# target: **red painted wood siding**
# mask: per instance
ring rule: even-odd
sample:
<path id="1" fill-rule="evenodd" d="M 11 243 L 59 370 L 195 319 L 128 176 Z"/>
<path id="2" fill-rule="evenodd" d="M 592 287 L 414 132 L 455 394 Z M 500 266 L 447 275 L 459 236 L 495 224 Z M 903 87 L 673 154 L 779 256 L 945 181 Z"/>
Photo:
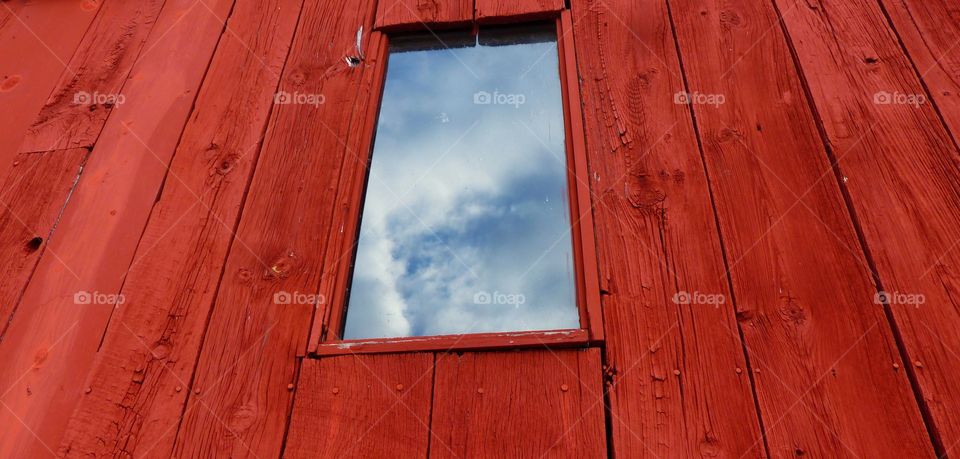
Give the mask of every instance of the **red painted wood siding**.
<path id="1" fill-rule="evenodd" d="M 960 10 L 954 0 L 882 0 L 881 5 L 885 14 L 896 27 L 895 32 L 905 48 L 916 73 L 920 75 L 927 94 L 930 97 L 952 133 L 954 143 L 960 136 L 960 54 L 956 45 L 960 42 Z M 874 23 L 873 27 L 878 33 L 882 33 L 884 28 L 882 23 Z"/>
<path id="2" fill-rule="evenodd" d="M 75 71 L 68 65 L 103 3 L 62 1 L 22 2 L 1 3 L 0 6 L 0 66 L 0 126 L 0 177 L 6 177 L 27 131 L 60 79 L 61 74 L 71 74 Z"/>
<path id="3" fill-rule="evenodd" d="M 443 354 L 437 356 L 432 420 L 431 457 L 442 458 L 469 457 L 512 457 L 607 458 L 603 415 L 604 403 L 599 349 L 557 351 L 545 350 L 527 352 Z"/>
<path id="4" fill-rule="evenodd" d="M 417 29 L 439 27 L 448 27 L 470 23 L 473 18 L 473 0 L 379 0 L 377 4 L 375 27 L 393 29 Z"/>
<path id="5" fill-rule="evenodd" d="M 790 32 L 800 66 L 805 70 L 809 89 L 843 181 L 881 286 L 893 302 L 889 307 L 911 366 L 906 370 L 917 382 L 923 407 L 933 420 L 931 430 L 941 455 L 960 442 L 960 386 L 955 382 L 960 370 L 960 284 L 954 270 L 960 263 L 960 168 L 958 150 L 933 103 L 944 99 L 942 94 L 932 98 L 916 75 L 937 76 L 928 66 L 918 73 L 904 53 L 877 2 L 862 0 L 824 0 L 818 10 L 799 8 L 795 15 L 785 15 L 786 29 Z M 944 50 L 942 64 L 947 68 L 957 57 Z M 910 302 L 909 297 L 924 296 L 923 304 Z M 945 115 L 953 110 L 949 100 L 944 101 Z M 783 11 L 788 2 L 776 2 Z M 932 45 L 939 48 L 956 44 Z"/>
<path id="6" fill-rule="evenodd" d="M 122 93 L 126 81 L 141 52 L 146 49 L 149 36 L 155 27 L 164 4 L 163 0 L 148 0 L 140 2 L 107 2 L 101 8 L 74 55 L 67 63 L 68 70 L 63 72 L 58 83 L 40 113 L 34 120 L 18 151 L 23 152 L 47 151 L 56 149 L 93 146 L 104 125 L 109 114 L 116 106 L 77 104 L 74 99 L 77 93 L 114 95 Z M 153 35 L 155 40 L 161 34 L 162 30 Z M 170 8 L 176 8 L 177 4 L 171 4 Z"/>
<path id="7" fill-rule="evenodd" d="M 685 89 L 665 3 L 657 1 L 574 0 L 573 4 L 574 36 L 579 67 L 601 271 L 608 379 L 613 447 L 616 451 L 631 451 L 638 456 L 691 457 L 706 451 L 720 455 L 763 457 L 763 447 L 750 381 L 727 283 L 722 250 L 710 200 L 710 193 L 688 107 L 675 103 L 675 95 Z M 678 304 L 673 299 L 682 292 L 705 294 L 724 299 L 719 304 Z"/>
<path id="8" fill-rule="evenodd" d="M 343 157 L 357 152 L 347 150 L 352 135 L 351 124 L 364 66 L 348 67 L 343 56 L 354 53 L 356 32 L 361 25 L 369 32 L 373 15 L 368 3 L 326 0 L 305 2 L 279 89 L 288 93 L 324 95 L 323 105 L 283 104 L 275 108 L 225 268 L 194 377 L 194 391 L 190 394 L 173 455 L 187 457 L 212 455 L 274 457 L 280 454 L 294 395 L 286 386 L 296 381 L 297 359 L 306 352 L 314 304 L 276 304 L 274 299 L 278 291 L 312 293 L 318 288 L 327 235 L 333 225 L 331 217 Z"/>
<path id="9" fill-rule="evenodd" d="M 692 107 L 713 192 L 744 343 L 755 372 L 756 392 L 770 456 L 786 456 L 811 451 L 816 456 L 837 457 L 930 456 L 932 452 L 907 376 L 893 366 L 902 365 L 894 336 L 881 309 L 872 304 L 876 289 L 799 76 L 773 4 L 762 2 L 728 2 L 721 0 L 671 0 L 670 6 L 688 90 L 693 95 Z M 718 95 L 725 98 L 712 104 L 709 97 Z M 794 14 L 810 9 L 800 4 Z M 870 390 L 864 390 L 863 381 L 870 381 Z"/>
<path id="10" fill-rule="evenodd" d="M 18 305 L 18 301 L 48 243 L 51 234 L 70 193 L 74 188 L 82 166 L 89 152 L 85 149 L 71 149 L 50 152 L 19 154 L 11 164 L 11 174 L 7 177 L 0 192 L 0 258 L 4 261 L 0 268 L 0 339 L 4 335 Z"/>
<path id="11" fill-rule="evenodd" d="M 116 88 L 103 82 L 123 82 L 124 103 L 116 106 L 108 120 L 107 115 L 77 116 L 70 82 L 62 82 L 58 94 L 69 99 L 63 113 L 50 104 L 40 116 L 53 112 L 52 123 L 35 123 L 34 140 L 65 137 L 69 144 L 89 145 L 100 136 L 56 228 L 61 237 L 53 236 L 20 301 L 17 313 L 0 343 L 0 355 L 8 356 L 0 370 L 0 386 L 10 389 L 4 400 L 7 409 L 0 411 L 0 425 L 7 426 L 0 445 L 0 457 L 29 457 L 49 453 L 48 444 L 57 445 L 65 432 L 69 418 L 84 391 L 85 381 L 115 305 L 108 298 L 119 293 L 164 178 L 170 161 L 223 28 L 219 18 L 228 14 L 233 0 L 210 1 L 206 8 L 189 8 L 193 0 L 169 0 L 164 5 L 148 37 L 142 25 L 149 3 L 128 11 L 114 23 L 95 30 L 87 52 L 78 52 L 77 59 L 89 64 L 91 85 L 105 95 Z M 110 48 L 126 42 L 124 29 L 131 39 L 144 35 L 148 51 L 135 62 L 127 52 Z M 103 302 L 86 304 L 75 302 L 76 294 L 99 294 Z M 121 66 L 133 66 L 129 80 L 108 57 L 112 51 Z"/>
<path id="12" fill-rule="evenodd" d="M 257 0 L 237 3 L 226 25 L 230 31 L 222 37 L 195 104 L 202 108 L 193 112 L 174 156 L 161 197 L 154 207 L 122 289 L 126 306 L 115 311 L 87 386 L 91 390 L 81 400 L 62 442 L 63 450 L 78 456 L 111 456 L 123 453 L 138 456 L 169 457 L 191 382 L 205 329 L 246 191 L 257 159 L 276 90 L 300 12 L 301 0 Z"/>
<path id="13" fill-rule="evenodd" d="M 478 22 L 497 22 L 514 21 L 536 19 L 555 15 L 565 8 L 564 0 L 475 0 L 475 17 Z"/>
<path id="14" fill-rule="evenodd" d="M 397 354 L 330 357 L 321 359 L 306 359 L 302 363 L 284 458 L 364 458 L 383 457 L 426 458 L 430 436 L 431 408 L 434 374 L 434 353 Z"/>
<path id="15" fill-rule="evenodd" d="M 522 334 L 527 350 L 491 350 L 490 336 L 474 337 L 482 349 L 444 353 L 429 347 L 474 339 L 418 338 L 401 353 L 324 355 L 348 268 L 350 226 L 375 123 L 385 39 L 373 22 L 395 21 L 388 31 L 555 17 L 555 0 L 493 1 L 178 0 L 131 2 L 116 0 L 11 1 L 0 3 L 0 105 L 14 109 L 0 113 L 0 322 L 0 457 L 99 456 L 169 457 L 462 456 L 600 457 L 948 457 L 960 446 L 960 345 L 956 265 L 960 262 L 960 167 L 956 7 L 947 0 L 765 0 L 571 0 L 558 49 L 564 66 L 580 70 L 565 80 L 572 108 L 583 99 L 582 114 L 571 112 L 572 144 L 589 154 L 588 179 L 596 225 L 605 341 L 587 349 L 586 332 L 543 349 L 536 334 Z M 72 103 L 76 92 L 125 95 L 125 104 L 93 108 Z M 277 305 L 272 298 L 280 291 L 326 295 L 323 305 Z M 326 96 L 321 106 L 274 104 L 275 90 Z M 121 307 L 74 304 L 77 292 L 126 295 Z M 347 67 L 362 25 L 365 61 Z M 890 305 L 875 304 L 878 289 L 889 292 Z"/>

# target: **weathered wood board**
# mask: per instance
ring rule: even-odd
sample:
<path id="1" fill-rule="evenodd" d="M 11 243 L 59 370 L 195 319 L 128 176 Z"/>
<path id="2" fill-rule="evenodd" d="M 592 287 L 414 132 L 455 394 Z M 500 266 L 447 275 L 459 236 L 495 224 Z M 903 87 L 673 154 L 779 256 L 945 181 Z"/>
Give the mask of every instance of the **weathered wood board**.
<path id="1" fill-rule="evenodd" d="M 366 65 L 350 67 L 343 58 L 355 52 L 356 32 L 361 25 L 369 32 L 373 14 L 369 3 L 326 0 L 305 4 L 279 89 L 292 94 L 323 96 L 323 104 L 284 104 L 275 109 L 224 272 L 194 378 L 194 385 L 177 438 L 174 455 L 181 457 L 204 455 L 274 457 L 279 456 L 294 394 L 286 387 L 296 381 L 296 357 L 305 353 L 316 301 L 282 305 L 275 297 L 282 292 L 302 298 L 313 297 L 317 291 L 331 218 L 340 168 L 347 151 L 360 83 Z M 219 419 L 235 420 L 224 425 Z"/>
<path id="2" fill-rule="evenodd" d="M 450 27 L 469 23 L 473 18 L 474 0 L 378 0 L 375 27 L 389 29 L 417 29 L 441 27 Z"/>
<path id="3" fill-rule="evenodd" d="M 955 380 L 960 371 L 960 285 L 956 271 L 960 261 L 960 154 L 878 4 L 867 0 L 823 0 L 818 9 L 800 8 L 790 14 L 784 13 L 784 25 L 789 32 L 832 151 L 832 155 L 857 218 L 859 228 L 877 274 L 910 364 L 906 371 L 915 379 L 923 411 L 931 419 L 930 431 L 940 456 L 960 443 L 960 387 Z M 927 77 L 942 78 L 957 56 L 946 51 L 951 44 L 932 41 L 930 50 L 943 49 L 942 68 L 927 73 Z M 952 110 L 949 99 L 934 93 L 935 101 L 943 104 L 945 116 Z M 925 6 L 934 10 L 942 7 L 934 0 Z M 790 2 L 776 2 L 783 12 Z"/>
<path id="4" fill-rule="evenodd" d="M 688 107 L 674 102 L 684 87 L 666 4 L 661 1 L 597 1 L 573 1 L 574 36 L 579 67 L 602 280 L 612 439 L 614 449 L 646 457 L 693 456 L 706 452 L 723 455 L 761 457 L 760 432 L 747 366 L 739 336 L 708 184 Z"/>
<path id="5" fill-rule="evenodd" d="M 190 8 L 194 0 L 171 0 L 166 3 L 144 47 L 150 51 L 140 55 L 124 88 L 127 100 L 113 111 L 85 166 L 82 176 L 20 301 L 16 315 L 0 343 L 0 353 L 8 357 L 0 370 L 0 387 L 10 389 L 1 399 L 8 409 L 0 411 L 0 425 L 9 426 L 0 440 L 0 457 L 45 455 L 60 442 L 71 413 L 85 390 L 83 386 L 112 311 L 121 304 L 117 296 L 167 172 L 167 168 L 224 25 L 219 20 L 229 12 L 233 0 L 219 0 L 200 8 Z M 113 66 L 99 67 L 104 56 L 91 50 L 91 65 L 105 72 L 100 78 L 113 79 Z"/>
<path id="6" fill-rule="evenodd" d="M 302 4 L 301 0 L 258 0 L 236 3 L 215 54 L 173 160 L 160 199 L 154 207 L 121 292 L 128 307 L 119 308 L 113 316 L 86 387 L 91 388 L 78 404 L 61 445 L 65 456 L 110 456 L 122 453 L 138 456 L 170 456 L 215 294 L 259 150 Z"/>
<path id="7" fill-rule="evenodd" d="M 437 355 L 433 396 L 430 456 L 441 458 L 464 457 L 558 457 L 607 458 L 604 424 L 604 406 L 600 350 L 595 348 L 583 350 L 546 350 L 511 352 L 490 352 Z"/>
<path id="8" fill-rule="evenodd" d="M 669 2 L 688 88 L 687 100 L 692 106 L 713 193 L 744 340 L 752 366 L 765 438 L 771 457 L 805 454 L 821 457 L 930 456 L 932 452 L 906 373 L 893 365 L 903 366 L 896 343 L 882 309 L 873 303 L 876 290 L 845 201 L 833 171 L 777 13 L 772 3 L 711 0 L 673 0 Z M 802 3 L 785 18 L 788 22 L 812 9 Z"/>
<path id="9" fill-rule="evenodd" d="M 428 352 L 408 354 L 352 355 L 303 360 L 296 389 L 295 401 L 283 457 L 288 458 L 362 458 L 385 457 L 426 458 L 430 434 L 429 429 L 434 367 L 434 354 Z"/>

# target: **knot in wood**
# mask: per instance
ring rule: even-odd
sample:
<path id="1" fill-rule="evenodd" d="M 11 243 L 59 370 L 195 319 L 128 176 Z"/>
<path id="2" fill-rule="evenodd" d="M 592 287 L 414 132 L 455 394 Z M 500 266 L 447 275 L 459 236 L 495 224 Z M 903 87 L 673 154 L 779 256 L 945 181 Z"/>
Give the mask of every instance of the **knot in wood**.
<path id="1" fill-rule="evenodd" d="M 739 13 L 735 11 L 731 10 L 722 10 L 719 15 L 721 27 L 725 30 L 729 30 L 743 26 L 743 20 Z"/>

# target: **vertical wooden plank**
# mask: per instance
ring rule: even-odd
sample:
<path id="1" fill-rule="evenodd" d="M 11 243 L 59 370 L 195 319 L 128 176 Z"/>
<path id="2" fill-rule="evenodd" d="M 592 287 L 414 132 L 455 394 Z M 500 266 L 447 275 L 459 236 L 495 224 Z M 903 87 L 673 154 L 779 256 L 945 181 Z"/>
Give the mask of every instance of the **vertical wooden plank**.
<path id="1" fill-rule="evenodd" d="M 933 454 L 907 378 L 892 333 L 881 308 L 873 304 L 875 287 L 829 161 L 772 3 L 713 0 L 669 0 L 689 92 L 683 101 L 692 104 L 715 201 L 745 342 L 748 349 L 770 455 L 777 457 L 806 455 L 817 457 L 928 457 Z M 803 3 L 796 10 L 813 10 Z"/>
<path id="2" fill-rule="evenodd" d="M 344 148 L 357 154 L 345 154 L 336 191 L 336 200 L 331 220 L 339 223 L 335 232 L 330 230 L 322 263 L 323 271 L 318 292 L 325 300 L 319 307 L 313 318 L 309 348 L 314 353 L 323 341 L 339 339 L 337 327 L 330 324 L 341 324 L 344 318 L 346 302 L 355 245 L 354 239 L 360 224 L 363 194 L 378 120 L 380 102 L 387 68 L 388 48 L 386 35 L 378 31 L 371 34 L 368 55 L 371 60 L 365 68 L 356 102 L 357 106 L 350 130 L 358 135 L 351 135 Z"/>
<path id="3" fill-rule="evenodd" d="M 824 1 L 818 9 L 800 8 L 788 13 L 790 2 L 778 2 L 826 134 L 871 257 L 912 367 L 907 369 L 916 380 L 922 406 L 931 419 L 931 435 L 941 455 L 960 446 L 960 388 L 954 380 L 960 372 L 960 283 L 956 266 L 960 265 L 960 209 L 957 205 L 960 194 L 960 164 L 954 144 L 922 86 L 877 3 L 864 0 Z M 945 51 L 953 44 L 931 45 L 931 49 L 945 47 L 941 68 L 926 75 L 939 79 L 957 57 Z M 936 102 L 945 101 L 943 113 L 952 125 L 949 101 L 939 96 Z M 936 11 L 936 1 L 927 6 Z"/>
<path id="4" fill-rule="evenodd" d="M 583 105 L 580 88 L 580 75 L 577 64 L 572 14 L 565 10 L 557 20 L 557 48 L 560 59 L 560 69 L 561 91 L 565 106 L 566 142 L 570 164 L 568 168 L 573 215 L 577 216 L 572 225 L 573 243 L 580 249 L 574 251 L 575 273 L 578 280 L 577 286 L 580 311 L 581 326 L 587 329 L 591 340 L 600 341 L 604 340 L 604 333 L 600 279 L 599 259 L 597 252 L 596 225 L 593 218 L 593 204 L 590 185 L 589 158 L 587 147 Z"/>
<path id="5" fill-rule="evenodd" d="M 576 53 L 578 59 L 600 261 L 606 343 L 613 447 L 617 456 L 688 457 L 704 454 L 739 457 L 762 457 L 763 450 L 752 390 L 726 278 L 722 251 L 711 203 L 711 197 L 688 107 L 674 102 L 684 88 L 665 2 L 657 0 L 634 1 L 576 0 L 572 4 Z"/>
<path id="6" fill-rule="evenodd" d="M 533 19 L 555 15 L 565 8 L 564 0 L 475 0 L 475 16 L 478 22 L 502 22 L 506 20 L 524 20 Z"/>
<path id="7" fill-rule="evenodd" d="M 86 149 L 72 149 L 54 152 L 34 153 L 18 155 L 11 168 L 11 174 L 7 176 L 0 191 L 0 260 L 4 260 L 0 267 L 0 335 L 1 339 L 22 293 L 46 245 L 70 192 L 74 188 L 83 163 L 88 153 Z"/>
<path id="8" fill-rule="evenodd" d="M 104 125 L 108 115 L 116 105 L 91 102 L 100 95 L 103 102 L 118 99 L 127 77 L 139 55 L 144 49 L 149 50 L 151 46 L 146 44 L 164 4 L 164 0 L 149 0 L 141 2 L 108 1 L 100 10 L 68 65 L 69 70 L 62 74 L 58 83 L 29 129 L 19 148 L 19 152 L 33 152 L 78 147 L 92 147 Z M 173 3 L 170 8 L 185 8 Z M 160 36 L 166 29 L 154 34 Z"/>
<path id="9" fill-rule="evenodd" d="M 449 27 L 469 23 L 473 18 L 473 0 L 383 0 L 378 2 L 375 24 L 375 28 L 404 29 L 411 29 L 427 27 Z"/>
<path id="10" fill-rule="evenodd" d="M 102 2 L 53 1 L 31 2 L 20 0 L 0 3 L 0 43 L 5 44 L 0 49 L 0 104 L 3 108 L 0 112 L 0 177 L 6 177 L 20 145 L 28 129 L 57 83 L 61 74 L 73 72 L 67 66 L 99 9 Z"/>
<path id="11" fill-rule="evenodd" d="M 121 292 L 127 305 L 115 311 L 87 385 L 91 391 L 82 397 L 61 443 L 66 456 L 108 456 L 123 455 L 169 457 L 214 298 L 242 204 L 258 156 L 260 145 L 302 4 L 301 0 L 259 0 L 238 2 L 227 23 L 190 118 L 176 152 L 160 199 L 154 207 Z"/>
<path id="12" fill-rule="evenodd" d="M 358 88 L 365 66 L 350 67 L 343 57 L 355 54 L 357 29 L 362 25 L 370 31 L 372 3 L 325 0 L 305 4 L 280 86 L 282 92 L 324 102 L 319 104 L 292 104 L 279 106 L 274 112 L 235 239 L 231 249 L 194 378 L 195 383 L 176 442 L 175 457 L 217 456 L 276 457 L 280 451 L 293 396 L 286 386 L 295 380 L 296 356 L 304 354 L 316 303 L 316 295 L 340 170 L 344 156 L 358 154 L 347 149 L 354 111 L 363 109 L 357 106 Z M 375 66 L 375 53 L 367 53 L 366 65 Z M 277 300 L 277 295 L 291 297 L 289 304 Z"/>
<path id="13" fill-rule="evenodd" d="M 6 359 L 0 370 L 0 387 L 10 389 L 1 399 L 8 409 L 0 411 L 0 425 L 9 426 L 0 440 L 0 457 L 46 454 L 61 441 L 71 413 L 84 391 L 83 382 L 91 366 L 126 273 L 165 176 L 166 170 L 223 27 L 220 19 L 228 13 L 233 0 L 220 0 L 192 10 L 193 0 L 168 0 L 145 47 L 151 51 L 141 55 L 124 90 L 127 100 L 113 112 L 84 169 L 80 182 L 72 195 L 48 247 L 26 289 L 17 312 L 0 346 L 0 352 Z"/>
<path id="14" fill-rule="evenodd" d="M 512 352 L 493 352 L 454 354 L 439 354 L 436 358 L 432 429 L 430 457 L 558 457 L 607 458 L 604 425 L 604 408 L 599 348 L 581 350 L 547 350 Z"/>
<path id="15" fill-rule="evenodd" d="M 318 359 L 305 359 L 301 367 L 284 455 L 285 458 L 365 458 L 382 457 L 427 458 L 434 360 L 433 353 L 411 353 L 409 354 L 351 355 Z"/>
<path id="16" fill-rule="evenodd" d="M 960 137 L 960 10 L 955 0 L 882 0 L 881 4 L 892 22 L 900 39 L 908 52 L 909 56 L 953 135 L 954 141 Z"/>

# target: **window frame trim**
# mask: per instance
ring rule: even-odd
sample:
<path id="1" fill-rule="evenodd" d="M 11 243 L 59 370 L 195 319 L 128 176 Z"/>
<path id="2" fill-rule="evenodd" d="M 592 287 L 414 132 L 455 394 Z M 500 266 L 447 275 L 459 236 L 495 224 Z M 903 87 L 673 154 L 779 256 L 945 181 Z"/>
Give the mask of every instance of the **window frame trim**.
<path id="1" fill-rule="evenodd" d="M 328 249 L 336 248 L 333 269 L 324 272 L 319 293 L 329 300 L 319 306 L 313 320 L 310 342 L 313 354 L 320 356 L 373 353 L 485 350 L 498 349 L 583 347 L 603 342 L 604 338 L 597 252 L 589 179 L 589 171 L 579 83 L 573 39 L 573 25 L 570 11 L 566 9 L 555 15 L 560 84 L 566 140 L 567 175 L 576 299 L 580 326 L 574 329 L 442 335 L 343 340 L 340 336 L 345 322 L 349 289 L 369 171 L 388 65 L 389 39 L 386 33 L 374 30 L 371 35 L 372 78 L 359 136 L 358 156 L 348 151 L 345 161 L 357 160 L 356 167 L 348 168 L 344 165 L 344 174 L 357 174 L 348 181 L 341 177 L 338 189 L 346 182 L 354 186 L 344 194 L 346 201 L 337 200 L 338 204 L 347 207 L 340 236 L 330 235 Z M 345 190 L 336 189 L 337 194 L 343 194 Z M 492 25 L 488 20 L 483 25 Z"/>

